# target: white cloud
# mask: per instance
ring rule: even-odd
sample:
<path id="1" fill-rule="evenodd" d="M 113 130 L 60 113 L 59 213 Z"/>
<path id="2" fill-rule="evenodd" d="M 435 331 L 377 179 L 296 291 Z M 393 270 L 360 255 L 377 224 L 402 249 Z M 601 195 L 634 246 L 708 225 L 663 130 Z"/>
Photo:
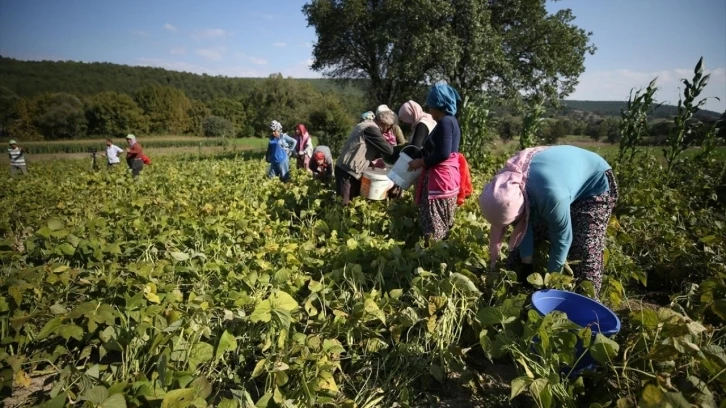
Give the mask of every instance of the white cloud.
<path id="1" fill-rule="evenodd" d="M 278 42 L 280 41 L 273 43 L 273 46 L 276 47 L 286 47 L 287 44 L 284 42 Z"/>
<path id="2" fill-rule="evenodd" d="M 186 54 L 186 49 L 182 47 L 171 48 L 170 53 L 173 55 L 182 55 Z"/>
<path id="3" fill-rule="evenodd" d="M 199 49 L 195 50 L 195 53 L 200 56 L 213 61 L 221 61 L 226 51 L 226 47 L 216 47 L 212 48 Z"/>
<path id="4" fill-rule="evenodd" d="M 204 39 L 208 39 L 224 37 L 229 35 L 230 33 L 224 29 L 218 28 L 210 29 L 195 30 L 192 36 L 195 40 L 199 41 Z"/>
<path id="5" fill-rule="evenodd" d="M 656 100 L 676 105 L 680 94 L 682 96 L 683 86 L 681 79 L 690 79 L 693 75 L 693 69 L 678 68 L 674 69 L 655 71 L 640 71 L 628 69 L 623 69 L 604 71 L 586 71 L 580 78 L 580 82 L 575 91 L 568 99 L 579 100 L 608 100 L 627 101 L 631 89 L 645 88 L 651 80 L 657 77 L 656 84 L 659 89 L 656 95 Z M 711 74 L 710 80 L 700 98 L 708 97 L 710 98 L 717 97 L 722 100 L 709 99 L 704 109 L 721 112 L 726 109 L 726 69 L 721 67 L 705 72 Z"/>
<path id="6" fill-rule="evenodd" d="M 172 32 L 177 32 L 178 30 L 178 28 L 169 23 L 167 23 L 162 27 L 166 30 Z"/>
<path id="7" fill-rule="evenodd" d="M 254 64 L 259 65 L 265 65 L 269 62 L 266 59 L 262 58 L 254 57 L 250 57 L 250 61 Z"/>

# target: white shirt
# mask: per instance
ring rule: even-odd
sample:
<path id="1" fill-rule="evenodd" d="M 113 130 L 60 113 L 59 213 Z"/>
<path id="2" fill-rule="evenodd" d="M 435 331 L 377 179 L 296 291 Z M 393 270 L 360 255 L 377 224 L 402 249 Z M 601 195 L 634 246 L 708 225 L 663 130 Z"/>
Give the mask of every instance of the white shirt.
<path id="1" fill-rule="evenodd" d="M 109 164 L 113 164 L 120 163 L 120 158 L 119 160 L 118 154 L 123 152 L 123 149 L 113 144 L 112 145 L 107 147 L 106 152 L 107 159 Z"/>

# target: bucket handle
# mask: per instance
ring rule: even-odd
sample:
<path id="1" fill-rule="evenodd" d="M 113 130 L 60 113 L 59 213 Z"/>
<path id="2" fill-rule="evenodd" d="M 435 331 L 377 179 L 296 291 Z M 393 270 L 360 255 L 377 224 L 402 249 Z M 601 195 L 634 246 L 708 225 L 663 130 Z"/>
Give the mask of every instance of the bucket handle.
<path id="1" fill-rule="evenodd" d="M 410 147 L 416 149 L 416 151 L 420 152 L 421 150 L 421 149 L 414 145 L 408 145 L 401 149 L 401 153 L 404 153 L 406 149 L 408 149 Z"/>

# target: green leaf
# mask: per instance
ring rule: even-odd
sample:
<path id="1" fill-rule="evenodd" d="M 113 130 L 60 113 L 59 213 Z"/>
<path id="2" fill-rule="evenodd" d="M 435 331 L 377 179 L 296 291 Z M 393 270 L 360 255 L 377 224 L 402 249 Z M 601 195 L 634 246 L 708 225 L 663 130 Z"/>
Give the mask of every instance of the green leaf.
<path id="1" fill-rule="evenodd" d="M 106 387 L 100 386 L 96 386 L 86 392 L 82 395 L 81 399 L 89 401 L 97 405 L 101 404 L 109 398 L 109 393 Z"/>
<path id="2" fill-rule="evenodd" d="M 189 387 L 195 390 L 195 394 L 197 398 L 201 398 L 205 399 L 211 395 L 212 391 L 212 386 L 204 376 L 200 376 L 190 383 Z"/>
<path id="3" fill-rule="evenodd" d="M 175 251 L 173 251 L 169 253 L 174 260 L 178 262 L 188 261 L 190 257 L 187 253 Z"/>
<path id="4" fill-rule="evenodd" d="M 664 394 L 658 387 L 651 384 L 649 384 L 643 389 L 639 403 L 639 407 L 646 408 L 655 408 L 664 406 Z"/>
<path id="5" fill-rule="evenodd" d="M 378 318 L 382 323 L 386 324 L 386 318 L 385 314 L 379 307 L 373 299 L 367 298 L 364 303 L 364 308 L 365 312 Z"/>
<path id="6" fill-rule="evenodd" d="M 598 333 L 590 349 L 590 353 L 593 358 L 601 364 L 606 365 L 613 359 L 616 357 L 619 351 L 619 344 L 616 342 L 606 337 L 600 333 Z"/>
<path id="7" fill-rule="evenodd" d="M 70 256 L 72 256 L 75 252 L 75 248 L 71 245 L 68 243 L 62 243 L 56 247 L 56 252 L 58 252 L 63 255 Z"/>
<path id="8" fill-rule="evenodd" d="M 711 310 L 721 318 L 721 319 L 726 320 L 726 300 L 720 299 L 719 300 L 715 300 L 712 306 L 711 305 Z"/>
<path id="9" fill-rule="evenodd" d="M 55 218 L 51 218 L 53 219 L 48 220 L 47 224 L 48 228 L 52 231 L 57 231 L 62 229 L 65 228 L 65 224 L 60 220 Z"/>
<path id="10" fill-rule="evenodd" d="M 290 312 L 300 307 L 293 297 L 287 293 L 283 291 L 277 291 L 270 296 L 271 303 L 274 309 L 280 309 L 285 311 Z"/>
<path id="11" fill-rule="evenodd" d="M 481 324 L 483 326 L 492 326 L 497 324 L 501 324 L 503 316 L 497 307 L 488 306 L 479 310 L 476 315 L 477 319 Z"/>
<path id="12" fill-rule="evenodd" d="M 450 280 L 454 286 L 462 292 L 462 293 L 474 296 L 479 296 L 480 292 L 478 288 L 470 278 L 460 273 L 451 273 Z"/>
<path id="13" fill-rule="evenodd" d="M 262 359 L 257 362 L 251 375 L 252 378 L 255 378 L 265 372 L 265 365 L 267 361 L 266 359 Z"/>
<path id="14" fill-rule="evenodd" d="M 221 336 L 215 355 L 215 359 L 220 358 L 225 352 L 230 351 L 235 351 L 237 348 L 237 343 L 235 337 L 225 330 Z"/>
<path id="15" fill-rule="evenodd" d="M 311 292 L 316 293 L 322 291 L 323 287 L 323 286 L 320 282 L 312 280 L 311 280 L 308 285 L 309 288 Z"/>
<path id="16" fill-rule="evenodd" d="M 525 376 L 521 376 L 514 379 L 511 383 L 511 391 L 510 400 L 512 400 L 520 394 L 526 391 L 529 386 L 533 381 L 533 380 Z"/>
<path id="17" fill-rule="evenodd" d="M 67 341 L 72 337 L 80 341 L 83 337 L 83 329 L 77 325 L 71 324 L 61 325 L 58 329 L 58 334 L 62 337 Z"/>
<path id="18" fill-rule="evenodd" d="M 237 401 L 232 399 L 222 398 L 218 405 L 218 408 L 238 408 L 239 406 Z"/>
<path id="19" fill-rule="evenodd" d="M 530 392 L 535 399 L 539 401 L 539 406 L 543 408 L 551 408 L 553 399 L 548 380 L 543 378 L 538 378 L 531 383 L 529 387 Z"/>
<path id="20" fill-rule="evenodd" d="M 47 401 L 37 406 L 37 408 L 64 408 L 66 404 L 66 400 L 67 396 L 65 393 L 60 393 L 49 401 Z"/>
<path id="21" fill-rule="evenodd" d="M 41 330 L 38 334 L 36 338 L 38 340 L 42 340 L 46 338 L 50 335 L 56 332 L 57 329 L 62 326 L 62 319 L 60 316 L 56 316 L 45 324 Z"/>
<path id="22" fill-rule="evenodd" d="M 271 312 L 272 308 L 270 300 L 265 300 L 258 303 L 250 316 L 250 320 L 253 322 L 269 322 L 271 319 Z"/>
<path id="23" fill-rule="evenodd" d="M 163 399 L 161 404 L 161 408 L 186 408 L 190 406 L 192 401 L 196 400 L 196 394 L 194 389 L 190 388 L 180 389 L 174 390 L 167 392 Z"/>
<path id="24" fill-rule="evenodd" d="M 541 274 L 536 272 L 531 274 L 527 277 L 527 279 L 528 283 L 538 289 L 542 288 L 544 286 L 544 282 L 543 278 Z"/>
<path id="25" fill-rule="evenodd" d="M 125 398 L 122 394 L 114 394 L 107 399 L 101 404 L 99 408 L 126 408 L 127 406 Z"/>
<path id="26" fill-rule="evenodd" d="M 190 370 L 192 371 L 196 370 L 196 369 L 199 364 L 211 361 L 213 357 L 214 350 L 213 346 L 209 344 L 204 342 L 194 344 L 191 349 L 188 360 Z"/>

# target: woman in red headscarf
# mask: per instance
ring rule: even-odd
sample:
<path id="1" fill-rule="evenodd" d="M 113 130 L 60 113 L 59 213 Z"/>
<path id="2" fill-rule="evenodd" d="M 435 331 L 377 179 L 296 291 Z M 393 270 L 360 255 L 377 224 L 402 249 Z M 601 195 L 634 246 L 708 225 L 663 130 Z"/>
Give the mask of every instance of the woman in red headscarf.
<path id="1" fill-rule="evenodd" d="M 319 146 L 315 148 L 312 158 L 309 163 L 308 172 L 313 175 L 313 178 L 327 183 L 333 180 L 334 176 L 334 166 L 331 151 L 327 146 Z"/>
<path id="2" fill-rule="evenodd" d="M 308 169 L 310 160 L 313 154 L 313 144 L 310 136 L 306 128 L 303 124 L 298 124 L 295 130 L 297 144 L 295 153 L 297 157 L 298 168 Z"/>

